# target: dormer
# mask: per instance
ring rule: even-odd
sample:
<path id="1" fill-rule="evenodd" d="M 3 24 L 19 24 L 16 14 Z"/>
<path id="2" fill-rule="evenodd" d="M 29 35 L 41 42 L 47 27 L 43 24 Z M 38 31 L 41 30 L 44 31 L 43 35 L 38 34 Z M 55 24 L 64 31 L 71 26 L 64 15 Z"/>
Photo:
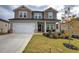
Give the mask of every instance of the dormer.
<path id="1" fill-rule="evenodd" d="M 57 17 L 57 12 L 59 11 L 57 11 L 51 7 L 50 7 L 44 11 L 44 18 L 47 19 L 56 19 Z"/>
<path id="2" fill-rule="evenodd" d="M 32 18 L 32 11 L 30 9 L 23 5 L 24 6 L 21 6 L 17 8 L 14 10 L 13 9 L 15 16 L 15 18 Z"/>

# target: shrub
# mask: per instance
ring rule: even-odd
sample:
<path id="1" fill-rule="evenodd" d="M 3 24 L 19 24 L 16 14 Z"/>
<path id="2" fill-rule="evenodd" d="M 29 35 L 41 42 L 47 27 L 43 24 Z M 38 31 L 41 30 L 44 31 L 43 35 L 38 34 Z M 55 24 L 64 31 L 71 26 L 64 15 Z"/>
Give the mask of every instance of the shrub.
<path id="1" fill-rule="evenodd" d="M 57 39 L 59 37 L 58 33 L 50 31 L 47 33 L 43 33 L 43 35 L 47 36 L 45 37 L 53 38 Z"/>
<path id="2" fill-rule="evenodd" d="M 48 37 L 53 38 L 53 34 L 51 30 L 48 32 Z"/>
<path id="3" fill-rule="evenodd" d="M 43 33 L 44 36 L 48 36 L 48 33 Z"/>
<path id="4" fill-rule="evenodd" d="M 55 29 L 53 29 L 52 32 L 55 32 Z"/>
<path id="5" fill-rule="evenodd" d="M 8 33 L 12 33 L 12 30 L 8 30 Z"/>
<path id="6" fill-rule="evenodd" d="M 68 33 L 64 33 L 66 34 L 63 34 L 63 38 L 68 39 L 69 39 L 69 35 L 70 36 Z"/>
<path id="7" fill-rule="evenodd" d="M 58 33 L 59 36 L 61 36 L 61 33 Z"/>
<path id="8" fill-rule="evenodd" d="M 79 36 L 77 35 L 72 35 L 72 39 L 73 38 L 79 39 Z"/>
<path id="9" fill-rule="evenodd" d="M 58 33 L 54 32 L 53 34 L 53 38 L 58 39 L 56 38 L 60 38 L 59 37 Z"/>
<path id="10" fill-rule="evenodd" d="M 64 34 L 66 32 L 63 30 L 61 30 L 60 33 Z"/>
<path id="11" fill-rule="evenodd" d="M 58 33 L 57 33 L 59 38 L 63 38 L 63 34 L 60 32 Z"/>

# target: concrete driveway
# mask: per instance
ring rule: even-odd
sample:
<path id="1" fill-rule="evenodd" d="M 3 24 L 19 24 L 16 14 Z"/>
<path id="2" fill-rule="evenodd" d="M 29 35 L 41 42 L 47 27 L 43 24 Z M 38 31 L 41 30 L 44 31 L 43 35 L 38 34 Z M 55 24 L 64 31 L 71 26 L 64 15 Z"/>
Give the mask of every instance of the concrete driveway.
<path id="1" fill-rule="evenodd" d="M 22 52 L 28 43 L 31 39 L 33 34 L 9 34 L 7 35 L 1 35 L 0 38 L 0 53 L 18 53 Z"/>

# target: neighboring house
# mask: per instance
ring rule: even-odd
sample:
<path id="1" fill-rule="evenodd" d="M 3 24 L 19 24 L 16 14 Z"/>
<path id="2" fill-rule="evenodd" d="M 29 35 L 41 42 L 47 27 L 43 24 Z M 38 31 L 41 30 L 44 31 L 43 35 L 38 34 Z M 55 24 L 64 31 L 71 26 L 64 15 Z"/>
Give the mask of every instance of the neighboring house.
<path id="1" fill-rule="evenodd" d="M 61 23 L 60 27 L 61 25 L 61 30 L 64 30 L 66 34 L 68 31 L 68 23 Z"/>
<path id="2" fill-rule="evenodd" d="M 59 11 L 57 11 L 51 7 L 46 8 L 42 8 L 40 11 L 40 7 L 38 10 L 34 8 L 33 9 L 28 7 L 29 6 L 23 6 L 25 5 L 21 6 L 17 8 L 14 10 L 12 11 L 14 11 L 14 15 L 15 17 L 11 19 L 9 19 L 11 24 L 11 31 L 12 29 L 14 33 L 27 33 L 40 32 L 46 32 L 50 30 L 59 30 L 57 24 L 56 26 L 56 22 L 58 22 L 57 17 L 57 12 Z"/>
<path id="3" fill-rule="evenodd" d="M 5 33 L 7 33 L 10 29 L 10 25 L 9 21 L 8 21 L 1 19 L 0 20 L 0 32 Z"/>
<path id="4" fill-rule="evenodd" d="M 75 18 L 74 20 L 75 20 L 73 24 L 72 31 L 74 35 L 79 35 L 79 18 Z"/>
<path id="5" fill-rule="evenodd" d="M 61 29 L 65 31 L 65 33 L 73 32 L 72 33 L 72 34 L 77 35 L 79 35 L 79 18 L 74 18 L 75 22 L 74 20 L 72 25 L 69 26 L 69 25 L 67 22 L 63 23 L 61 23 Z M 70 27 L 68 29 L 68 26 Z M 70 29 L 71 30 L 67 30 L 69 29 Z"/>

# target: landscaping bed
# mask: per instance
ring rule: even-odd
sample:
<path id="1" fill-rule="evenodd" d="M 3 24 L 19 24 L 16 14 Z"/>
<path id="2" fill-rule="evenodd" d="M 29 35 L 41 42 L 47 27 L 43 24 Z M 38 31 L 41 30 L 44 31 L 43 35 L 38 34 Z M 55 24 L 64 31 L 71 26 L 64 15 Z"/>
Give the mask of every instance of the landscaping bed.
<path id="1" fill-rule="evenodd" d="M 79 39 L 79 35 L 72 35 L 72 39 L 73 38 Z"/>
<path id="2" fill-rule="evenodd" d="M 64 43 L 63 44 L 64 46 L 70 49 L 75 50 L 79 50 L 79 48 L 78 48 L 72 44 Z"/>

